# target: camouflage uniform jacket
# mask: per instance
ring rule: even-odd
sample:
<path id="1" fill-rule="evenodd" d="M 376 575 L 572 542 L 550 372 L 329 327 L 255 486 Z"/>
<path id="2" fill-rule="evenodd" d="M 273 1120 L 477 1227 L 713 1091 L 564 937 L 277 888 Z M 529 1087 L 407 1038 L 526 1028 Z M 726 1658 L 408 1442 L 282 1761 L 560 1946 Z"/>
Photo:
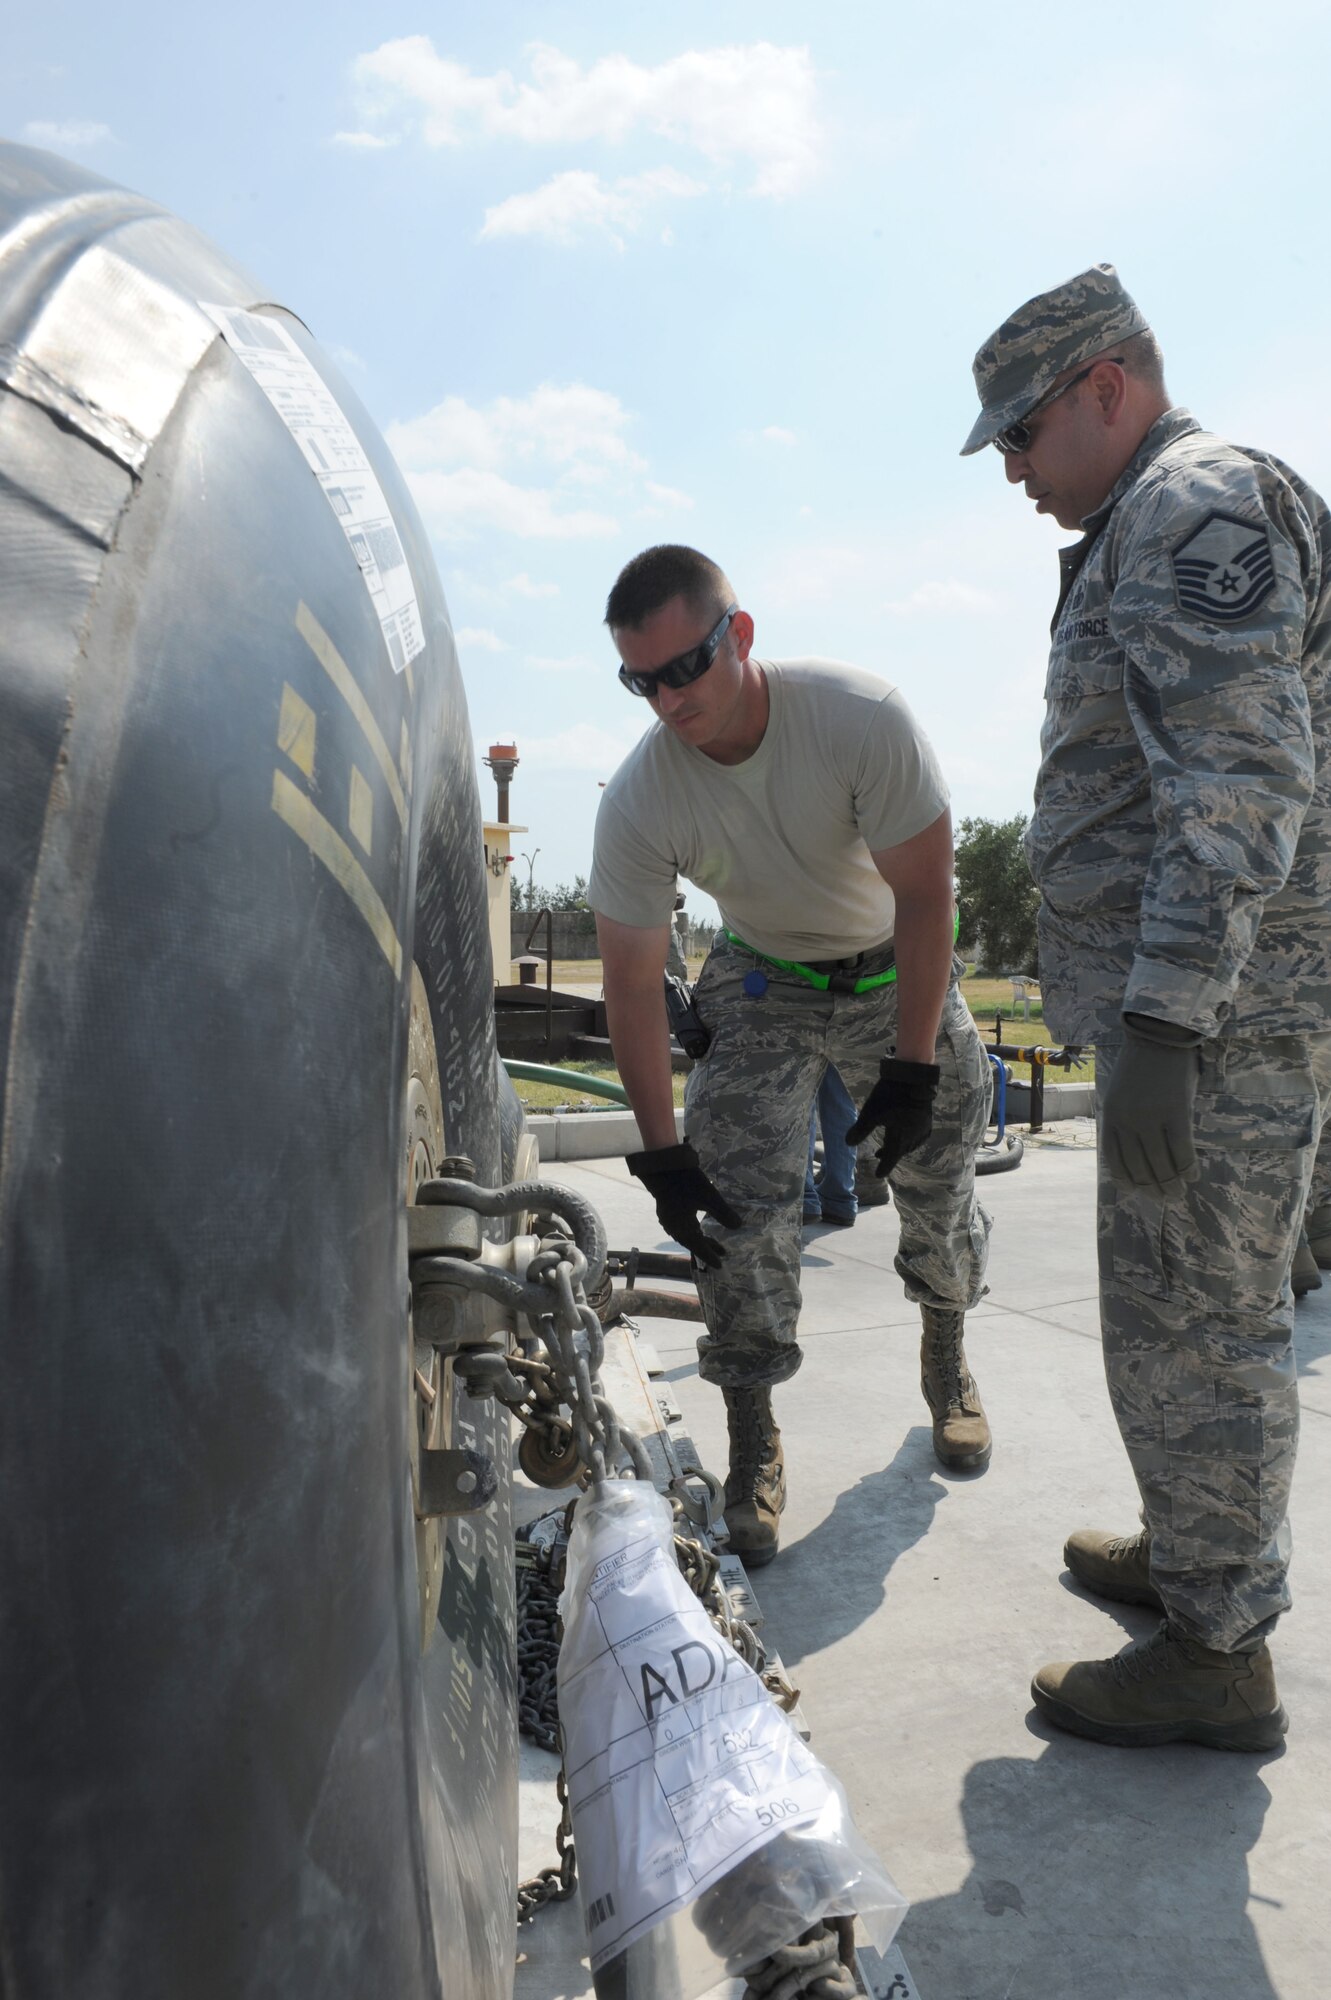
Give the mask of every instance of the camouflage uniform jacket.
<path id="1" fill-rule="evenodd" d="M 1324 501 L 1279 460 L 1204 432 L 1187 410 L 1172 408 L 1158 420 L 1077 545 L 1061 551 L 1062 589 L 1053 623 L 1042 753 L 1026 853 L 1041 892 L 1040 969 L 1046 1019 L 1061 1038 L 1082 1043 L 1121 1031 L 1121 1012 L 1141 1012 L 1195 1028 L 1205 1036 L 1324 1032 L 1331 1027 L 1331 522 Z"/>

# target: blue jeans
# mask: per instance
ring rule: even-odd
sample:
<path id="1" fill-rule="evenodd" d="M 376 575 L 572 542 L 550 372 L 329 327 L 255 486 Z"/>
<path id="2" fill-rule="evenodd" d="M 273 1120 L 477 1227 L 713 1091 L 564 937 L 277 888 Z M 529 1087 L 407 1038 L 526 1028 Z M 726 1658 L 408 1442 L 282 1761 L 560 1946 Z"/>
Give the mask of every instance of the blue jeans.
<path id="1" fill-rule="evenodd" d="M 856 1148 L 847 1144 L 844 1135 L 856 1119 L 857 1109 L 837 1069 L 830 1062 L 825 1069 L 810 1116 L 809 1147 L 803 1200 L 806 1208 L 820 1207 L 823 1213 L 852 1218 L 858 1213 L 858 1202 L 855 1190 Z M 823 1132 L 823 1158 L 821 1174 L 814 1180 L 814 1144 L 818 1126 Z"/>

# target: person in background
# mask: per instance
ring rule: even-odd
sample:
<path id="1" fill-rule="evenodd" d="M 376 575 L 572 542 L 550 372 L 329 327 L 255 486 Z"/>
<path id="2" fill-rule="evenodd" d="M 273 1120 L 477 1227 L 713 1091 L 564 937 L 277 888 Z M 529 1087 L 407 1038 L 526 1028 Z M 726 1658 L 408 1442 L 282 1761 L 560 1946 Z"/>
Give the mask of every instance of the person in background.
<path id="1" fill-rule="evenodd" d="M 856 1186 L 857 1149 L 844 1137 L 857 1117 L 855 1104 L 833 1063 L 826 1065 L 810 1118 L 808 1158 L 803 1196 L 803 1219 L 805 1223 L 825 1222 L 838 1227 L 853 1227 L 860 1207 Z M 815 1174 L 815 1142 L 821 1129 L 823 1149 L 820 1169 Z"/>

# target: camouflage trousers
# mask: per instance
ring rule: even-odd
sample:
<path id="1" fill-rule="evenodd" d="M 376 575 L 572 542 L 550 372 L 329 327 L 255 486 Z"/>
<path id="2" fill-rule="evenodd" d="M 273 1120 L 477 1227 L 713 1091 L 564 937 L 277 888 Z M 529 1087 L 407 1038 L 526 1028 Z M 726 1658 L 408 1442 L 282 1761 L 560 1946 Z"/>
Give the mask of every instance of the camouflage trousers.
<path id="1" fill-rule="evenodd" d="M 1171 1194 L 1117 1187 L 1101 1161 L 1097 1195 L 1103 1353 L 1111 1402 L 1136 1477 L 1151 1545 L 1152 1577 L 1171 1619 L 1207 1646 L 1228 1651 L 1264 1637 L 1290 1602 L 1288 1505 L 1299 1427 L 1290 1270 L 1323 1119 L 1331 1108 L 1331 1036 L 1220 1040 L 1204 1044 L 1194 1130 L 1200 1176 Z M 1096 1040 L 1099 1103 L 1122 1047 L 1121 1041 Z"/>
<path id="2" fill-rule="evenodd" d="M 685 1096 L 685 1130 L 705 1171 L 745 1219 L 738 1231 L 705 1225 L 726 1247 L 722 1268 L 698 1273 L 707 1332 L 699 1341 L 700 1375 L 727 1387 L 777 1383 L 792 1377 L 803 1359 L 797 1341 L 803 1193 L 812 1103 L 826 1064 L 835 1064 L 857 1104 L 862 1104 L 897 1036 L 897 989 L 894 982 L 859 995 L 822 992 L 725 942 L 712 950 L 694 990 L 698 1011 L 713 1033 L 712 1045 L 690 1075 Z M 989 1118 L 989 1064 L 954 979 L 944 1005 L 935 1054 L 941 1073 L 931 1137 L 902 1160 L 889 1178 L 901 1222 L 896 1266 L 909 1300 L 963 1310 L 982 1297 L 990 1222 L 975 1200 L 974 1157 Z M 744 992 L 744 976 L 756 970 L 766 975 L 766 989 L 756 996 Z M 866 957 L 861 977 L 888 967 L 891 950 Z"/>
<path id="3" fill-rule="evenodd" d="M 1329 1124 L 1318 1149 L 1308 1201 L 1309 1214 L 1325 1215 L 1331 1212 L 1331 1124 Z"/>

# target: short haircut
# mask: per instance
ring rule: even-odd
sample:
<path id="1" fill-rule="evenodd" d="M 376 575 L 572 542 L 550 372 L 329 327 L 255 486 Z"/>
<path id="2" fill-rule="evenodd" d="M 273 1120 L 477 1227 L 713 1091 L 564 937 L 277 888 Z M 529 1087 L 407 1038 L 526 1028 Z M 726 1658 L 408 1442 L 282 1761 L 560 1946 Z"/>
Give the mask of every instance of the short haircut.
<path id="1" fill-rule="evenodd" d="M 1148 328 L 1119 345 L 1125 372 L 1162 396 L 1167 396 L 1164 373 L 1163 355 L 1154 333 Z"/>
<path id="2" fill-rule="evenodd" d="M 719 619 L 735 596 L 725 573 L 705 555 L 689 546 L 664 544 L 648 548 L 625 565 L 612 588 L 606 603 L 605 622 L 611 629 L 638 629 L 656 612 L 675 597 L 681 597 L 702 616 Z"/>

